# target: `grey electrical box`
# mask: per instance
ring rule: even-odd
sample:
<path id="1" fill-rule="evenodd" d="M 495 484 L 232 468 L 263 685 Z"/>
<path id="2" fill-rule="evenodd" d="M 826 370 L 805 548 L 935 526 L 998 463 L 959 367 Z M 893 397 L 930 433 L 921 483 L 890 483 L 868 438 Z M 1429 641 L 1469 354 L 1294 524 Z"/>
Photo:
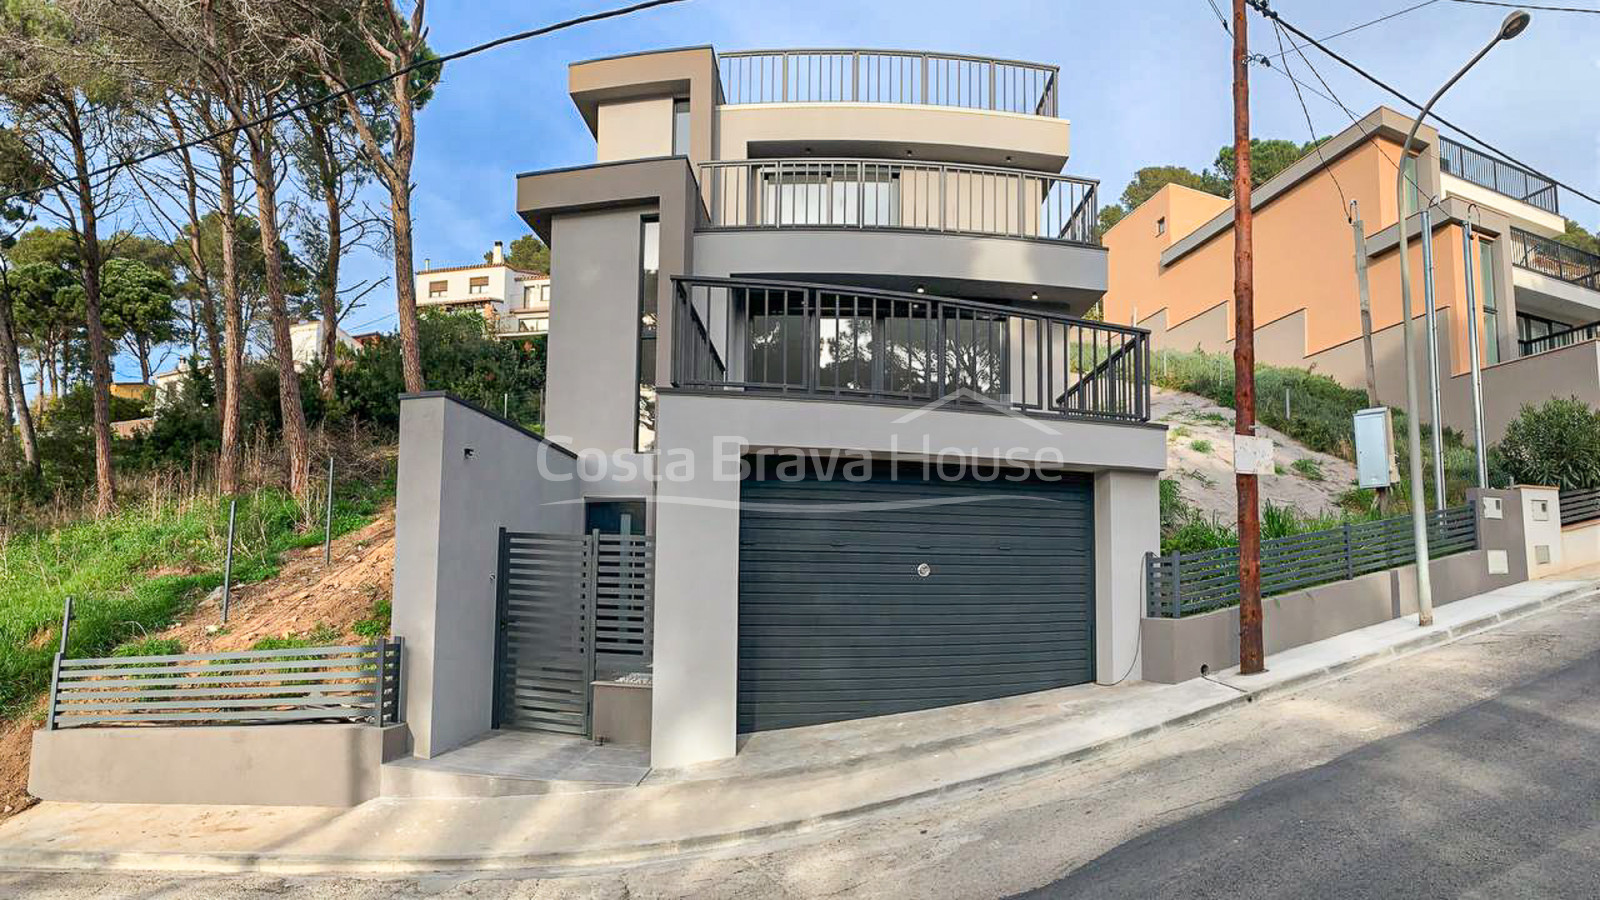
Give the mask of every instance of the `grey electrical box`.
<path id="1" fill-rule="evenodd" d="M 1394 443 L 1391 410 L 1387 407 L 1374 407 L 1357 411 L 1353 416 L 1356 457 L 1358 473 L 1358 485 L 1363 488 L 1387 488 L 1400 480 Z"/>

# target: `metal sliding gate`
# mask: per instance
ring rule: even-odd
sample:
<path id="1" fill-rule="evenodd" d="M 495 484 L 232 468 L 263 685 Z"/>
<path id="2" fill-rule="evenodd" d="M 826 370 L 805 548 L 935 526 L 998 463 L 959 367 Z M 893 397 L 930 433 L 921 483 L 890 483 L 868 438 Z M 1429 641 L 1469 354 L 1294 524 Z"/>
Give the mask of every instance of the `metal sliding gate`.
<path id="1" fill-rule="evenodd" d="M 596 679 L 644 669 L 651 660 L 653 557 L 653 538 L 645 535 L 607 534 L 597 531 L 584 535 L 501 531 L 499 535 L 494 727 L 540 730 L 587 736 L 591 735 L 591 683 Z"/>

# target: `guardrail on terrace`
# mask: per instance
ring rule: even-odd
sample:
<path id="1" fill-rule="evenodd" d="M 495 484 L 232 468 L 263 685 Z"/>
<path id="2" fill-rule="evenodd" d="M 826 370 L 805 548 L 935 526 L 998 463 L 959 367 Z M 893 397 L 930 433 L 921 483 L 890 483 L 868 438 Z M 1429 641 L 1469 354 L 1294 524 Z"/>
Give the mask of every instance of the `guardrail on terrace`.
<path id="1" fill-rule="evenodd" d="M 1348 579 L 1408 564 L 1414 560 L 1411 517 L 1403 516 L 1261 541 L 1261 590 L 1263 597 Z M 1235 606 L 1239 603 L 1238 547 L 1230 547 L 1184 554 L 1146 555 L 1147 616 L 1154 618 L 1176 618 Z M 1475 510 L 1469 505 L 1427 513 L 1429 549 L 1433 559 L 1478 547 Z"/>
<path id="2" fill-rule="evenodd" d="M 1559 495 L 1560 521 L 1563 526 L 1600 519 L 1600 488 L 1574 491 L 1561 491 Z"/>
<path id="3" fill-rule="evenodd" d="M 47 720 L 49 729 L 106 725 L 226 725 L 337 722 L 393 723 L 400 720 L 400 638 L 380 644 L 223 653 L 66 659 L 56 656 Z"/>
<path id="4" fill-rule="evenodd" d="M 674 277 L 672 387 L 683 390 L 910 404 L 938 402 L 957 408 L 1000 410 L 1059 417 L 1144 422 L 1150 415 L 1150 355 L 1148 330 L 986 303 L 844 286 L 740 279 Z"/>
<path id="5" fill-rule="evenodd" d="M 702 165 L 702 186 L 708 196 L 709 228 L 842 228 L 925 231 L 998 236 L 1098 246 L 1095 228 L 1098 219 L 1096 181 L 1018 169 L 866 159 L 811 159 L 807 158 L 707 162 Z"/>
<path id="6" fill-rule="evenodd" d="M 1595 322 L 1550 333 L 1542 337 L 1518 341 L 1520 356 L 1526 356 L 1562 348 L 1581 342 L 1593 340 L 1600 336 L 1600 322 Z"/>
<path id="7" fill-rule="evenodd" d="M 1600 257 L 1564 243 L 1519 229 L 1512 228 L 1510 245 L 1513 265 L 1533 271 L 1593 290 L 1600 290 Z"/>
<path id="8" fill-rule="evenodd" d="M 1537 207 L 1553 214 L 1559 214 L 1557 186 L 1545 178 L 1449 139 L 1440 137 L 1441 171 Z"/>
<path id="9" fill-rule="evenodd" d="M 991 110 L 1054 117 L 1058 114 L 1059 67 L 1019 61 L 951 54 L 861 49 L 798 49 L 770 51 L 746 51 L 718 54 L 718 67 L 724 99 L 727 104 L 847 102 L 932 105 Z"/>

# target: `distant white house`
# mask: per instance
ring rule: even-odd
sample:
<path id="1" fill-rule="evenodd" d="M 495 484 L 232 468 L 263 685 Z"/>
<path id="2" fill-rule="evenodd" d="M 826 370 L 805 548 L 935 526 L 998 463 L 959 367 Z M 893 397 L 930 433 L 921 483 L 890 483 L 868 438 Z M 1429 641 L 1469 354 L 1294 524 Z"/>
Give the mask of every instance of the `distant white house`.
<path id="1" fill-rule="evenodd" d="M 448 308 L 477 310 L 493 323 L 496 335 L 504 337 L 542 334 L 548 331 L 550 280 L 548 275 L 514 268 L 505 261 L 503 242 L 496 241 L 492 247 L 489 263 L 433 268 L 429 260 L 424 260 L 424 267 L 415 274 L 418 308 Z"/>
<path id="2" fill-rule="evenodd" d="M 323 338 L 325 334 L 324 325 L 320 319 L 292 324 L 290 330 L 291 351 L 296 371 L 302 371 L 320 357 Z M 176 367 L 153 374 L 151 381 L 154 387 L 154 401 L 156 406 L 161 406 L 175 398 L 189 369 L 188 357 L 179 357 Z M 336 328 L 336 342 L 353 351 L 359 349 L 359 343 L 342 329 Z"/>

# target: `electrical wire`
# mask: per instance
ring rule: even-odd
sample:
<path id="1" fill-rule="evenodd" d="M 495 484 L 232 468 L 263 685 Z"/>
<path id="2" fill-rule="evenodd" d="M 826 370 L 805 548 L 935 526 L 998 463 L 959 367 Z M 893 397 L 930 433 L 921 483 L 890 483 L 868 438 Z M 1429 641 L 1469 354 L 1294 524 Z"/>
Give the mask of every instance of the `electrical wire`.
<path id="1" fill-rule="evenodd" d="M 1299 81 L 1291 76 L 1290 80 L 1303 113 L 1314 149 L 1321 164 L 1320 169 L 1328 173 L 1340 195 L 1341 212 L 1349 222 L 1349 203 L 1336 174 L 1331 168 L 1327 159 L 1322 150 L 1322 143 L 1318 136 L 1308 108 L 1300 91 Z M 1282 51 L 1284 45 L 1282 28 L 1274 23 L 1278 45 Z M 1287 75 L 1287 50 L 1278 54 L 1284 63 Z M 1271 67 L 1270 61 L 1266 66 Z"/>
<path id="2" fill-rule="evenodd" d="M 1541 11 L 1600 14 L 1600 9 L 1590 8 L 1532 5 L 1520 3 L 1502 2 L 1502 0 L 1452 0 L 1454 2 L 1478 5 Z"/>
<path id="3" fill-rule="evenodd" d="M 1321 40 L 1325 41 L 1344 36 L 1387 21 L 1434 4 L 1441 0 L 1424 0 L 1424 1 L 1378 18 L 1352 26 L 1341 31 L 1324 36 Z M 1277 58 L 1299 49 L 1305 45 L 1291 46 L 1289 51 L 1282 52 L 1273 58 Z"/>
<path id="4" fill-rule="evenodd" d="M 1265 0 L 1246 0 L 1249 4 L 1265 17 L 1280 22 L 1285 29 L 1323 52 L 1344 66 L 1393 96 L 1421 111 L 1422 105 L 1340 54 L 1330 49 L 1276 13 Z M 1435 111 L 1429 111 L 1430 117 L 1510 164 L 1560 187 L 1592 203 L 1600 204 L 1600 199 L 1566 182 L 1553 178 L 1447 119 Z"/>
<path id="5" fill-rule="evenodd" d="M 221 137 L 258 127 L 284 117 L 370 89 L 423 68 L 436 67 L 509 44 L 552 33 L 582 24 L 623 16 L 661 6 L 679 3 L 686 0 L 644 0 L 635 4 L 580 16 L 544 26 L 504 36 L 438 57 L 419 60 L 398 70 L 317 98 L 304 101 L 240 124 L 227 127 L 202 136 L 104 166 L 87 173 L 86 177 L 92 180 L 179 151 L 196 147 Z M 52 190 L 72 183 L 77 177 L 69 177 L 0 197 L 0 203 Z"/>

